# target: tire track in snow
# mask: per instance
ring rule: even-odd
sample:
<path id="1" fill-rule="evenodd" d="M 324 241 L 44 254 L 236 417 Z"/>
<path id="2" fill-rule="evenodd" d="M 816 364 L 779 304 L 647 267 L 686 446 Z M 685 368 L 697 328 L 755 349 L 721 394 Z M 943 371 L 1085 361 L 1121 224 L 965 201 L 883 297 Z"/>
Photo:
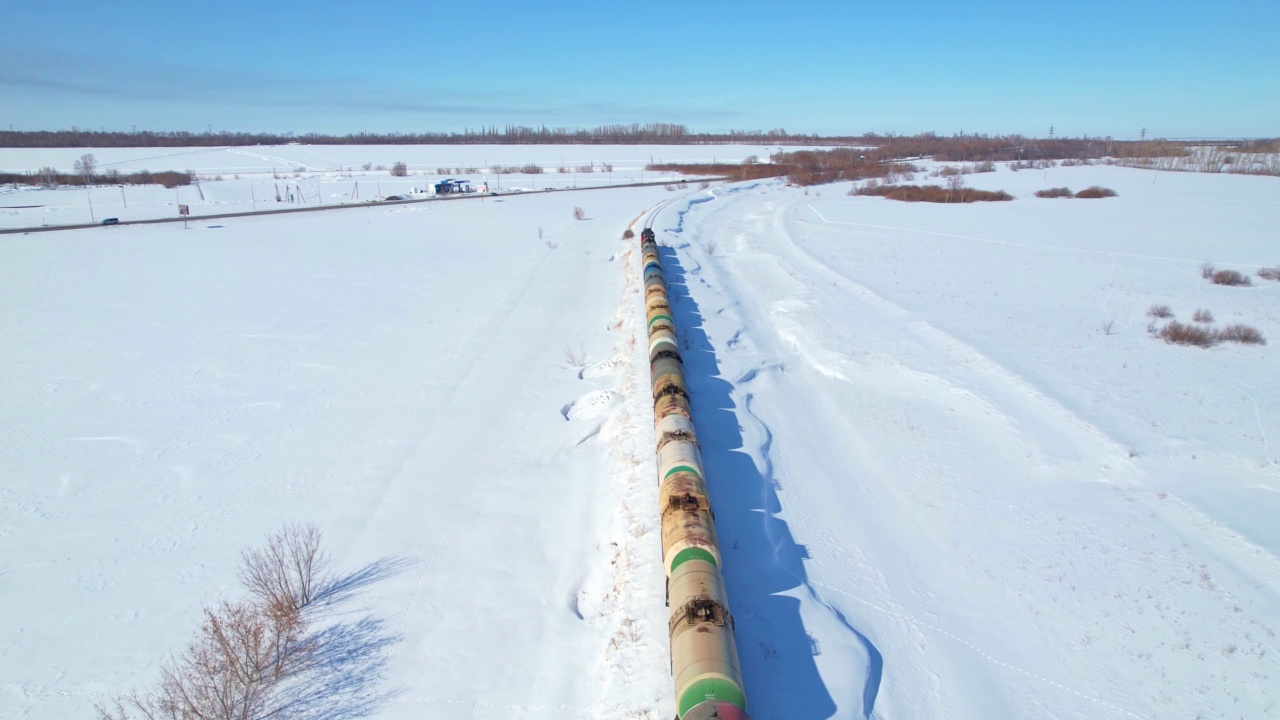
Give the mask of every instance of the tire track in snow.
<path id="1" fill-rule="evenodd" d="M 524 274 L 525 281 L 518 291 L 518 295 L 513 301 L 509 290 L 498 302 L 497 321 L 489 320 L 474 328 L 468 339 L 460 345 L 471 350 L 461 376 L 449 384 L 452 390 L 443 404 L 445 409 L 454 406 L 463 388 L 475 381 L 488 381 L 487 375 L 476 378 L 476 371 L 485 359 L 486 349 L 493 343 L 480 339 L 491 337 L 507 325 L 515 311 L 529 294 L 540 271 L 548 256 L 539 254 L 536 264 Z M 486 477 L 494 455 L 500 447 L 490 446 L 478 468 L 464 484 L 466 489 L 454 504 L 447 521 L 428 546 L 430 550 L 421 562 L 415 589 L 402 611 L 395 616 L 399 620 L 396 631 L 403 633 L 406 619 L 416 607 L 429 572 L 446 539 L 451 537 L 463 509 L 469 506 L 475 493 L 478 479 Z M 406 458 L 395 478 L 387 485 L 392 486 L 403 479 L 409 465 L 424 455 L 433 438 L 438 437 L 437 430 L 445 417 L 455 417 L 447 412 L 438 412 L 436 421 L 424 437 L 417 450 Z M 383 508 L 391 497 L 392 493 L 389 489 L 383 492 Z"/>
<path id="2" fill-rule="evenodd" d="M 907 232 L 999 245 L 1109 256 L 1192 263 L 1198 266 L 1204 263 L 1203 259 L 1182 258 L 1090 249 L 1028 243 L 1022 243 L 931 231 L 915 228 L 830 220 L 810 204 L 805 205 L 824 223 L 833 225 L 874 228 Z M 1265 266 L 1248 263 L 1225 262 L 1221 264 L 1243 267 L 1261 268 Z"/>
<path id="3" fill-rule="evenodd" d="M 774 473 L 773 431 L 751 408 L 754 382 L 782 369 L 776 348 L 769 361 L 743 372 L 732 384 L 720 379 L 724 372 L 704 325 L 711 316 L 738 329 L 732 343 L 736 348 L 755 339 L 739 311 L 742 298 L 717 289 L 707 281 L 707 269 L 687 249 L 697 244 L 691 241 L 661 248 L 673 313 L 681 330 L 681 348 L 695 421 L 715 507 L 717 532 L 726 555 L 725 576 L 734 611 L 740 659 L 754 718 L 827 718 L 851 705 L 859 717 L 875 717 L 883 670 L 883 656 L 867 636 L 855 629 L 836 608 L 822 601 L 806 575 L 803 562 L 807 551 L 793 539 L 778 496 L 779 485 Z M 825 682 L 815 660 L 823 643 L 810 632 L 815 623 L 824 628 L 822 638 L 830 648 L 860 656 L 842 663 L 867 668 L 863 676 Z M 687 288 L 697 284 L 724 302 L 713 314 L 701 309 Z M 687 209 L 676 232 L 687 231 Z"/>
<path id="4" fill-rule="evenodd" d="M 984 651 L 972 643 L 945 629 L 923 622 L 912 616 L 901 613 L 867 600 L 836 587 L 819 582 L 814 584 L 855 601 L 876 611 L 926 629 L 949 638 L 963 645 L 993 664 L 1047 684 L 1108 709 L 1116 711 L 1138 720 L 1149 720 L 1143 717 L 1105 700 L 1084 694 L 1072 688 L 1045 677 L 1006 662 Z"/>
<path id="5" fill-rule="evenodd" d="M 929 345 L 941 348 L 944 354 L 958 358 L 959 364 L 989 379 L 984 388 L 966 387 L 938 375 L 928 376 L 971 398 L 986 408 L 988 413 L 1003 417 L 1010 430 L 1017 432 L 1021 424 L 1046 428 L 1065 423 L 1085 437 L 1071 440 L 1080 456 L 1087 457 L 1089 447 L 1103 448 L 1102 456 L 1095 459 L 1098 464 L 1126 468 L 1130 483 L 1138 481 L 1126 448 L 1099 428 L 1073 412 L 1018 374 L 1009 370 L 971 345 L 942 329 L 921 320 L 909 322 L 915 333 Z M 794 253 L 808 265 L 861 298 L 905 321 L 913 316 L 911 312 L 833 269 L 800 244 L 793 241 L 791 233 L 779 222 L 776 229 Z M 924 373 L 906 368 L 895 359 L 889 359 L 900 370 L 924 377 Z M 821 347 L 821 343 L 805 335 L 805 341 L 796 346 Z M 1056 433 L 1034 432 L 1028 436 L 1053 437 Z M 822 219 L 830 224 L 861 225 L 857 223 L 838 223 Z M 810 203 L 804 206 L 823 217 Z M 847 367 L 855 364 L 841 359 L 841 364 Z M 1020 245 L 998 241 L 989 241 L 997 244 Z M 1109 255 L 1126 255 L 1122 253 L 1102 252 Z M 797 326 L 795 333 L 804 333 L 803 329 Z"/>
<path id="6" fill-rule="evenodd" d="M 758 338 L 764 345 L 760 354 L 768 362 L 770 358 L 776 363 L 786 358 L 801 358 L 806 365 L 829 378 L 848 383 L 845 370 L 858 371 L 857 364 L 849 362 L 837 354 L 823 351 L 823 343 L 798 323 L 786 322 L 785 318 L 795 308 L 779 307 L 772 313 L 757 300 L 754 305 L 759 318 L 748 325 L 736 311 L 745 299 L 727 291 L 727 298 L 734 298 L 719 315 L 732 315 L 738 326 L 732 342 L 735 346 L 752 336 L 751 327 L 773 328 L 774 334 Z M 1005 661 L 948 631 L 930 624 L 920 622 L 910 615 L 861 598 L 831 585 L 817 581 L 809 581 L 797 575 L 819 603 L 835 614 L 840 615 L 836 607 L 822 599 L 819 587 L 847 596 L 877 611 L 919 627 L 924 627 L 957 641 L 994 665 L 1047 684 L 1090 702 L 1134 718 L 1142 717 L 1108 701 L 1088 695 L 1058 682 Z M 921 328 L 920 339 L 930 346 L 942 341 L 971 351 L 965 355 L 970 361 L 979 360 L 978 371 L 995 373 L 997 384 L 1016 381 L 1011 389 L 1014 395 L 1021 395 L 1020 391 L 1032 390 L 1031 409 L 1041 406 L 1033 415 L 1045 415 L 1050 425 L 1066 420 L 1090 439 L 1081 441 L 1083 446 L 1108 439 L 1098 430 L 1051 401 L 974 349 L 932 327 Z M 869 301 L 890 315 L 905 319 L 910 316 L 904 309 L 855 284 L 804 254 L 824 274 L 834 276 L 837 287 Z M 773 474 L 772 432 L 752 406 L 754 394 L 744 391 L 741 405 L 745 410 L 744 415 L 760 425 L 763 439 L 755 439 L 766 478 Z M 976 394 L 956 389 L 1001 417 L 1005 414 Z M 751 370 L 738 380 L 738 386 L 754 381 L 759 375 L 759 370 Z M 783 271 L 799 283 L 802 276 L 788 270 L 782 262 L 771 266 Z M 785 340 L 791 351 L 780 351 L 772 336 Z M 777 231 L 789 240 L 789 235 L 780 223 L 775 223 Z M 1111 452 L 1119 452 L 1119 445 L 1107 443 Z M 796 243 L 789 241 L 790 246 L 800 251 Z M 776 541 L 776 535 L 770 530 L 771 541 Z M 701 265 L 693 273 L 702 274 Z M 768 524 L 771 518 L 765 517 L 761 521 Z M 898 369 L 907 369 L 894 361 Z M 851 632 L 858 632 L 845 623 Z M 709 290 L 710 285 L 699 279 Z M 746 301 L 754 299 L 748 294 Z"/>

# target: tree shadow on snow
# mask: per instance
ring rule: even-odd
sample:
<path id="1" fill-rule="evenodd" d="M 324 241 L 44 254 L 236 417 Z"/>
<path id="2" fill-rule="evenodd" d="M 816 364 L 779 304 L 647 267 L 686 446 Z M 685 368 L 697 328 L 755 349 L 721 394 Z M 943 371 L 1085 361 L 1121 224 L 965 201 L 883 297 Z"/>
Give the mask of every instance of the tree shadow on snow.
<path id="1" fill-rule="evenodd" d="M 822 652 L 816 640 L 807 632 L 800 615 L 800 601 L 794 595 L 810 592 L 803 561 L 809 557 L 805 548 L 794 541 L 785 521 L 776 516 L 782 510 L 773 478 L 762 476 L 751 456 L 742 450 L 745 443 L 734 410 L 732 384 L 720 378 L 719 362 L 703 328 L 699 307 L 688 293 L 684 271 L 672 247 L 658 247 L 680 343 L 682 358 L 724 564 L 723 571 L 732 612 L 749 708 L 754 720 L 814 720 L 831 717 L 838 709 L 819 672 L 814 658 Z M 836 612 L 837 619 L 859 638 L 870 659 L 870 667 L 861 698 L 855 699 L 864 717 L 870 717 L 880 685 L 882 658 L 872 644 Z"/>
<path id="2" fill-rule="evenodd" d="M 408 568 L 413 562 L 403 557 L 387 557 L 348 573 L 331 578 L 319 591 L 306 611 L 310 622 L 319 627 L 306 638 L 315 652 L 304 670 L 290 680 L 281 691 L 279 710 L 271 716 L 283 720 L 352 720 L 370 716 L 401 692 L 382 688 L 390 649 L 402 638 L 388 629 L 386 621 L 369 614 L 362 609 L 349 609 L 345 607 L 357 597 L 359 591 Z"/>

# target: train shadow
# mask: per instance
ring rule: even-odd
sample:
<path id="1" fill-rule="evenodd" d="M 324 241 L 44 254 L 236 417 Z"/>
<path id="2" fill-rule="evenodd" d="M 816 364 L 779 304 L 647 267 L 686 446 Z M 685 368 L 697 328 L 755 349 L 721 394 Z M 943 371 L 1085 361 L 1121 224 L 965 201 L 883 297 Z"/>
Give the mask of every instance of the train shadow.
<path id="1" fill-rule="evenodd" d="M 732 384 L 722 379 L 716 354 L 703 328 L 699 307 L 687 291 L 684 269 L 672 247 L 658 247 L 680 344 L 687 384 L 724 563 L 723 571 L 731 609 L 750 713 L 753 720 L 814 720 L 831 717 L 838 709 L 820 675 L 814 658 L 822 651 L 803 624 L 798 594 L 807 592 L 803 562 L 808 556 L 804 547 L 795 543 L 785 522 L 776 516 L 782 509 L 772 479 L 762 475 L 750 455 L 743 451 L 744 441 L 735 411 Z M 868 698 L 863 698 L 864 710 L 868 710 Z"/>

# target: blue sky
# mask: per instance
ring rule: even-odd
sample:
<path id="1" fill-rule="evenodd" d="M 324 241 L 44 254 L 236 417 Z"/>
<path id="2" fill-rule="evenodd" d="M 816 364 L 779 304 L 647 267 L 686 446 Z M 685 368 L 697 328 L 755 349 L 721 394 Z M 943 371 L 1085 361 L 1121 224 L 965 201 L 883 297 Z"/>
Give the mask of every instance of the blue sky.
<path id="1" fill-rule="evenodd" d="M 447 131 L 510 124 L 586 127 L 612 123 L 679 122 L 699 131 L 784 128 L 793 133 L 964 132 L 1087 135 L 1182 137 L 1280 136 L 1280 2 L 1132 2 L 861 2 L 478 2 L 279 0 L 208 2 L 76 1 L 7 2 L 0 27 L 0 127 L 25 130 L 71 128 L 327 132 Z"/>

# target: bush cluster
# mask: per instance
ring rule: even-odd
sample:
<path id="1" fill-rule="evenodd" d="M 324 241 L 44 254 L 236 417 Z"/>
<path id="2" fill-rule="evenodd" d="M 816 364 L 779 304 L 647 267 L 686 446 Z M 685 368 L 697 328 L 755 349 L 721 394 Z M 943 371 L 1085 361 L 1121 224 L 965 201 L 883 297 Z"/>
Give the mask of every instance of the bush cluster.
<path id="1" fill-rule="evenodd" d="M 1117 193 L 1111 189 L 1098 186 L 1092 186 L 1076 193 L 1074 197 L 1086 199 L 1097 199 L 1117 196 Z"/>
<path id="2" fill-rule="evenodd" d="M 541 174 L 545 171 L 543 167 L 534 163 L 526 163 L 525 165 L 513 166 L 495 166 L 490 169 L 496 174 Z"/>
<path id="3" fill-rule="evenodd" d="M 1013 196 L 1003 191 L 987 191 L 961 188 L 953 189 L 930 185 L 923 186 L 911 185 L 870 185 L 856 190 L 852 194 L 867 196 L 878 196 L 893 200 L 908 202 L 957 203 L 969 203 L 983 201 L 1013 201 Z"/>
<path id="4" fill-rule="evenodd" d="M 1041 198 L 1069 198 L 1073 196 L 1072 190 L 1066 187 L 1059 187 L 1040 190 L 1035 192 L 1035 196 Z"/>
<path id="5" fill-rule="evenodd" d="M 168 188 L 190 185 L 195 177 L 191 173 L 174 171 L 152 172 L 148 170 L 125 174 L 113 169 L 104 173 L 80 174 L 61 173 L 52 168 L 43 168 L 39 171 L 22 173 L 0 173 L 0 184 L 15 184 L 41 186 L 52 189 L 64 185 L 143 185 L 158 184 Z"/>
<path id="6" fill-rule="evenodd" d="M 1215 330 L 1206 327 L 1172 321 L 1160 329 L 1157 334 L 1168 343 L 1206 347 L 1211 347 L 1222 342 L 1233 342 L 1243 344 L 1265 345 L 1266 341 L 1262 333 L 1253 327 L 1240 324 L 1234 324 Z"/>
<path id="7" fill-rule="evenodd" d="M 1251 286 L 1252 282 L 1249 277 L 1235 270 L 1219 270 L 1212 272 L 1209 278 L 1213 284 L 1229 286 Z"/>

